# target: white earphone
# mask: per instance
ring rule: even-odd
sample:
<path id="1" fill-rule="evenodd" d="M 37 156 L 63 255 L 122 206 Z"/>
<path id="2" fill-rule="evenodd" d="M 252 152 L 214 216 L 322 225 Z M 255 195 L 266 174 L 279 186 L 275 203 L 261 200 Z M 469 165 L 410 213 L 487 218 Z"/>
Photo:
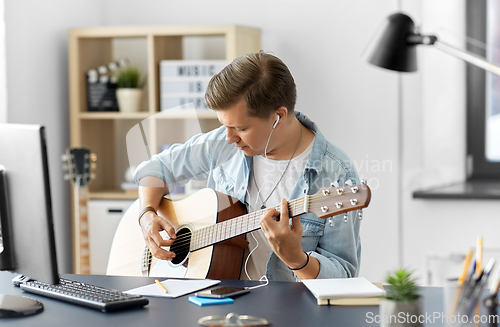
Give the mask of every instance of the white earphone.
<path id="1" fill-rule="evenodd" d="M 280 119 L 280 116 L 278 115 L 276 115 L 276 120 L 272 128 L 274 129 L 277 125 Z"/>
<path id="2" fill-rule="evenodd" d="M 274 123 L 270 134 L 267 141 L 264 152 L 264 156 L 267 160 L 267 147 L 268 147 L 271 136 L 280 119 L 280 116 L 278 115 L 276 115 L 276 119 L 275 123 Z"/>

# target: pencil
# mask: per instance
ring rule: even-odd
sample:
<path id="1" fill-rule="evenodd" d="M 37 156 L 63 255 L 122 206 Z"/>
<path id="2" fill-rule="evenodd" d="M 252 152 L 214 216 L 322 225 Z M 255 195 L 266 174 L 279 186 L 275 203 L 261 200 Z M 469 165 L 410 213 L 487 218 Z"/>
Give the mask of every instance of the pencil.
<path id="1" fill-rule="evenodd" d="M 468 268 L 470 264 L 470 262 L 472 258 L 473 253 L 473 249 L 470 249 L 466 256 L 464 263 L 462 272 L 458 280 L 458 284 L 461 285 L 464 283 Z"/>
<path id="2" fill-rule="evenodd" d="M 481 237 L 477 239 L 476 254 L 476 275 L 478 276 L 481 274 L 482 270 L 482 259 L 483 241 Z"/>
<path id="3" fill-rule="evenodd" d="M 163 291 L 166 293 L 168 293 L 167 289 L 166 289 L 162 283 L 158 280 L 156 278 L 155 282 L 162 290 Z"/>

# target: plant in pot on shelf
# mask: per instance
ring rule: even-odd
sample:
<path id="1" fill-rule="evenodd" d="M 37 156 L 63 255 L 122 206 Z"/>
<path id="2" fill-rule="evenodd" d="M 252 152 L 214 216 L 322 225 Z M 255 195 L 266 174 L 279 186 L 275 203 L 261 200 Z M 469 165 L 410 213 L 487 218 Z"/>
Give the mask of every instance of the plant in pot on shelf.
<path id="1" fill-rule="evenodd" d="M 415 278 L 412 278 L 412 273 L 405 269 L 401 268 L 389 273 L 386 280 L 389 286 L 385 287 L 386 291 L 386 295 L 381 299 L 380 306 L 380 326 L 385 327 L 421 326 L 422 326 L 421 318 L 422 304 Z"/>
<path id="2" fill-rule="evenodd" d="M 143 92 L 141 88 L 141 74 L 137 68 L 131 67 L 126 67 L 119 70 L 116 75 L 117 85 L 116 96 L 118 101 L 118 105 L 121 112 L 136 112 L 140 110 Z"/>

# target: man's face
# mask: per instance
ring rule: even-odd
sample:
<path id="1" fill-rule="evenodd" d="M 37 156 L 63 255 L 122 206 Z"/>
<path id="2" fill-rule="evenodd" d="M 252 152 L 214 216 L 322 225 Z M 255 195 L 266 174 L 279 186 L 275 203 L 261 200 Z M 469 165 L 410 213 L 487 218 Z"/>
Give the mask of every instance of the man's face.
<path id="1" fill-rule="evenodd" d="M 240 102 L 224 110 L 216 110 L 219 121 L 226 126 L 227 133 L 226 136 L 226 142 L 229 144 L 233 143 L 248 156 L 263 155 L 267 140 L 271 132 L 274 121 L 271 115 L 271 118 L 264 120 L 257 117 L 250 117 L 244 100 L 241 100 Z"/>

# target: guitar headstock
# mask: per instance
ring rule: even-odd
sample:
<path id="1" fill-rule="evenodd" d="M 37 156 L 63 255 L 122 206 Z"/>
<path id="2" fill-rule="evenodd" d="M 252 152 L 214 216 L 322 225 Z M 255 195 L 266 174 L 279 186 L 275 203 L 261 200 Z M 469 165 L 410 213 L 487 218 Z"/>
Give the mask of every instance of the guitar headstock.
<path id="1" fill-rule="evenodd" d="M 89 149 L 85 148 L 68 148 L 62 158 L 65 163 L 62 168 L 66 168 L 65 180 L 70 180 L 72 184 L 76 184 L 79 179 L 80 183 L 80 186 L 83 187 L 88 185 L 91 180 L 95 178 L 95 174 L 94 172 L 97 158 L 95 154 L 91 153 Z"/>
<path id="2" fill-rule="evenodd" d="M 364 183 L 358 185 L 350 186 L 322 188 L 315 194 L 309 197 L 309 201 L 308 212 L 315 213 L 321 218 L 327 218 L 351 211 L 365 208 L 369 205 L 371 197 L 371 189 Z"/>

